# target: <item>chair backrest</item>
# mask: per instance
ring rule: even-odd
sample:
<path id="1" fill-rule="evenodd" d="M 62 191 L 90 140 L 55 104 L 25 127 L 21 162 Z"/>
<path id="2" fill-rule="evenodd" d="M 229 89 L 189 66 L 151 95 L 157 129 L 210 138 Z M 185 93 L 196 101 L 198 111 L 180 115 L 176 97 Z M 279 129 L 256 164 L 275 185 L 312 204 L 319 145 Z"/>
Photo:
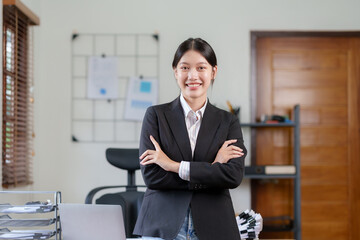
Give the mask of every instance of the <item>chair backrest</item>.
<path id="1" fill-rule="evenodd" d="M 135 175 L 135 171 L 139 169 L 140 169 L 139 158 L 139 150 L 137 149 L 112 148 L 111 148 L 106 149 L 106 157 L 109 163 L 118 168 L 120 168 L 128 171 L 128 180 L 127 191 L 136 190 Z"/>
<path id="2" fill-rule="evenodd" d="M 106 151 L 106 157 L 109 163 L 118 168 L 120 168 L 126 170 L 134 171 L 140 169 L 139 158 L 139 149 L 135 149 L 115 148 L 108 148 Z"/>

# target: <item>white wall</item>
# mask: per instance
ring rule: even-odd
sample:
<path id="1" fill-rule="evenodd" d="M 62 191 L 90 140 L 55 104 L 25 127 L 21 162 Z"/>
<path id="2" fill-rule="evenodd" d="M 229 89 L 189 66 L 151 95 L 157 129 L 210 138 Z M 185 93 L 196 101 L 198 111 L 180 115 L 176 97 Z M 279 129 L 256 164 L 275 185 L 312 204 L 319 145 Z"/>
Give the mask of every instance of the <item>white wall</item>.
<path id="1" fill-rule="evenodd" d="M 360 1 L 356 0 L 301 0 L 225 0 L 221 1 L 197 0 L 170 1 L 164 0 L 26 0 L 25 3 L 38 14 L 41 20 L 41 26 L 36 30 L 35 41 L 35 109 L 36 153 L 34 165 L 34 190 L 62 190 L 64 202 L 83 202 L 86 195 L 91 188 L 104 185 L 126 184 L 126 174 L 109 165 L 105 159 L 104 154 L 106 147 L 125 147 L 118 144 L 88 144 L 71 142 L 70 135 L 71 77 L 70 73 L 71 65 L 71 34 L 75 30 L 81 33 L 153 33 L 158 30 L 160 36 L 160 102 L 166 102 L 175 98 L 179 92 L 174 79 L 171 68 L 172 57 L 179 43 L 189 37 L 202 37 L 212 45 L 218 56 L 219 72 L 210 96 L 211 102 L 223 107 L 228 99 L 235 105 L 240 105 L 242 109 L 241 115 L 242 121 L 250 121 L 250 30 L 360 30 Z M 232 191 L 235 208 L 237 212 L 250 207 L 249 181 L 245 180 L 240 187 Z M 247 146 L 249 147 L 249 131 L 244 129 Z M 141 176 L 137 176 L 138 183 L 142 184 Z"/>

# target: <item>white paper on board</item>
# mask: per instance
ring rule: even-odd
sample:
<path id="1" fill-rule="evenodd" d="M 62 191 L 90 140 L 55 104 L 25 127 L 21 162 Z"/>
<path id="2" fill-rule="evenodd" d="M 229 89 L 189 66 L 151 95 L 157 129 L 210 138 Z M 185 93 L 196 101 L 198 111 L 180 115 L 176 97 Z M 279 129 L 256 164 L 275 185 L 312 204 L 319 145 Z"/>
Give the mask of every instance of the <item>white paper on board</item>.
<path id="1" fill-rule="evenodd" d="M 129 82 L 126 101 L 125 108 L 125 112 L 124 119 L 129 120 L 142 121 L 147 108 L 153 105 L 157 104 L 158 94 L 158 80 L 154 78 L 130 78 Z"/>
<path id="2" fill-rule="evenodd" d="M 118 61 L 116 57 L 100 57 L 94 56 L 89 58 L 88 67 L 88 80 L 87 97 L 91 99 L 118 99 L 118 82 L 117 75 L 118 71 L 117 66 L 118 66 L 117 61 Z"/>

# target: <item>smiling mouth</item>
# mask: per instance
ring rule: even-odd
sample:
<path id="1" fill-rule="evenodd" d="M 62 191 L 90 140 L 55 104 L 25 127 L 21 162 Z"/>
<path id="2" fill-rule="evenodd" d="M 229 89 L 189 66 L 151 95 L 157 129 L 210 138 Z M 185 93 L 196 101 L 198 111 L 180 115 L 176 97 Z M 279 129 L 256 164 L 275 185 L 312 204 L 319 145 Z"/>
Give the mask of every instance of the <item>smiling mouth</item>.
<path id="1" fill-rule="evenodd" d="M 186 84 L 187 87 L 194 88 L 198 87 L 202 85 L 201 83 L 192 83 L 190 84 Z"/>

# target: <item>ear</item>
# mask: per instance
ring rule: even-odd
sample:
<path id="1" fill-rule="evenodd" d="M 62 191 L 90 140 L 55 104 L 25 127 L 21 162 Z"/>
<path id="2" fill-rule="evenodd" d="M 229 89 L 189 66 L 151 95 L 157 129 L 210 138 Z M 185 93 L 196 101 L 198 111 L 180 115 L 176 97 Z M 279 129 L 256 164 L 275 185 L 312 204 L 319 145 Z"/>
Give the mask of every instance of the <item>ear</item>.
<path id="1" fill-rule="evenodd" d="M 217 69 L 218 71 L 217 65 L 212 68 L 213 69 L 212 74 L 212 79 L 215 79 L 217 74 Z"/>
<path id="2" fill-rule="evenodd" d="M 176 67 L 174 68 L 173 69 L 175 78 L 177 79 L 177 76 L 178 72 Z"/>

